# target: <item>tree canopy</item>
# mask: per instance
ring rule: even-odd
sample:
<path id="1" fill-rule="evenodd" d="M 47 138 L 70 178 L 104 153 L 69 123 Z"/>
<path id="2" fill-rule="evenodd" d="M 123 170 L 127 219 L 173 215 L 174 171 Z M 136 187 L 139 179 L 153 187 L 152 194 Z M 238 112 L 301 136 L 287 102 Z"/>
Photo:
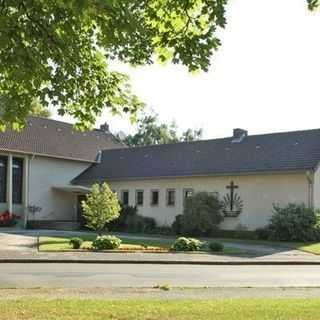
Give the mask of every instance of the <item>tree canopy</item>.
<path id="1" fill-rule="evenodd" d="M 45 107 L 40 103 L 38 99 L 34 99 L 31 104 L 31 109 L 29 113 L 30 116 L 36 116 L 45 118 L 49 118 L 53 115 L 52 114 L 49 109 Z"/>
<path id="2" fill-rule="evenodd" d="M 145 114 L 137 120 L 136 125 L 137 126 L 136 133 L 131 135 L 128 135 L 121 139 L 118 135 L 118 137 L 126 144 L 133 147 L 136 146 L 141 146 L 159 144 L 164 144 L 191 141 L 193 141 L 201 139 L 203 131 L 202 129 L 188 129 L 179 135 L 176 124 L 173 121 L 169 124 L 164 123 L 160 123 L 159 119 L 157 114 L 153 113 L 149 115 Z"/>
<path id="3" fill-rule="evenodd" d="M 221 45 L 216 33 L 219 28 L 225 27 L 225 9 L 227 0 L 91 0 L 2 0 L 0 4 L 0 124 L 3 129 L 6 124 L 16 128 L 21 127 L 30 111 L 32 101 L 37 97 L 45 108 L 50 104 L 57 109 L 60 115 L 68 114 L 76 118 L 76 126 L 80 129 L 90 128 L 93 124 L 106 106 L 115 114 L 125 112 L 134 116 L 142 106 L 140 100 L 131 92 L 128 76 L 110 69 L 110 61 L 115 60 L 134 65 L 142 65 L 168 61 L 185 65 L 190 70 L 208 70 L 212 53 Z M 310 10 L 319 6 L 319 0 L 307 0 Z"/>

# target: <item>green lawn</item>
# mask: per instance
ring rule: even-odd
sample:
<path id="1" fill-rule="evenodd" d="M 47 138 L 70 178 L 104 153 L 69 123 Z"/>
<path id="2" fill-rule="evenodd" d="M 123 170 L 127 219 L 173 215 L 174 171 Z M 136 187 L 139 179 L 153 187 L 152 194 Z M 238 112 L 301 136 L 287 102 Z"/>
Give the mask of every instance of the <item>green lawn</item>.
<path id="1" fill-rule="evenodd" d="M 168 249 L 171 244 L 171 240 L 166 239 L 160 240 L 154 239 L 142 240 L 126 237 L 120 237 L 122 241 L 121 245 L 122 249 L 128 248 L 135 249 L 143 249 L 144 246 L 148 246 L 150 248 L 163 248 Z M 55 251 L 70 250 L 71 248 L 69 242 L 72 237 L 39 237 L 39 251 Z M 84 241 L 82 248 L 86 249 L 90 249 L 92 242 L 96 236 L 94 235 L 86 235 L 81 237 Z"/>
<path id="2" fill-rule="evenodd" d="M 69 320 L 73 319 L 80 320 L 164 320 L 168 319 L 177 320 L 253 320 L 315 320 L 320 318 L 320 299 L 280 299 L 276 300 L 266 299 L 249 299 L 213 300 L 209 301 L 197 300 L 188 301 L 174 300 L 167 301 L 163 300 L 141 300 L 137 301 L 129 300 L 120 300 L 116 301 L 102 300 L 79 300 L 75 299 L 59 300 L 34 300 L 23 299 L 19 300 L 8 300 L 0 301 L 0 320 L 16 319 L 23 320 Z"/>
<path id="3" fill-rule="evenodd" d="M 315 254 L 320 254 L 320 243 L 303 243 L 305 244 L 301 243 L 296 245 L 296 249 L 303 251 L 308 252 Z"/>
<path id="4" fill-rule="evenodd" d="M 148 245 L 148 249 L 164 249 L 168 250 L 171 246 L 175 239 L 162 237 L 161 239 L 156 238 L 144 239 L 132 238 L 128 236 L 120 236 L 121 241 L 122 239 L 121 249 L 142 250 Z M 49 237 L 41 236 L 38 243 L 39 247 L 39 251 L 63 251 L 72 249 L 69 243 L 71 237 Z M 86 249 L 91 249 L 91 245 L 95 235 L 84 235 L 80 237 L 84 240 L 81 248 Z M 236 255 L 240 255 L 245 253 L 244 251 L 237 248 L 233 248 L 232 246 L 228 246 L 224 247 L 223 254 Z"/>

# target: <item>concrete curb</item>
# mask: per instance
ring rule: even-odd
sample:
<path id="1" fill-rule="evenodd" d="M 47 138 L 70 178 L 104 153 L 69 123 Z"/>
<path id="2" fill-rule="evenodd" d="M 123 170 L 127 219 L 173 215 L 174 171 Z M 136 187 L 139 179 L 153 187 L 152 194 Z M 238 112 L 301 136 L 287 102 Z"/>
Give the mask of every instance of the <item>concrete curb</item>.
<path id="1" fill-rule="evenodd" d="M 0 259 L 0 263 L 11 263 L 42 264 L 46 263 L 55 264 L 61 263 L 70 264 L 147 264 L 170 265 L 236 265 L 277 265 L 320 265 L 320 261 L 273 261 L 269 260 L 259 261 L 226 261 L 222 260 L 218 261 L 180 261 L 146 260 L 115 260 L 81 259 L 69 259 L 65 260 L 57 259 L 13 259 L 9 258 L 7 259 Z"/>

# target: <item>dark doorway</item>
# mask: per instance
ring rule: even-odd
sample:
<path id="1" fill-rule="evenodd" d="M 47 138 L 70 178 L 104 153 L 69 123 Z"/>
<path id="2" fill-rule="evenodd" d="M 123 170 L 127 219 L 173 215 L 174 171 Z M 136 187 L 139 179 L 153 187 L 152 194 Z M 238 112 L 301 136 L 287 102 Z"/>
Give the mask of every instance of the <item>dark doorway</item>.
<path id="1" fill-rule="evenodd" d="M 86 200 L 86 196 L 84 195 L 78 195 L 77 198 L 77 221 L 81 223 L 81 227 L 82 226 L 85 224 L 85 220 L 83 216 L 83 211 L 82 206 L 81 204 L 83 200 Z"/>

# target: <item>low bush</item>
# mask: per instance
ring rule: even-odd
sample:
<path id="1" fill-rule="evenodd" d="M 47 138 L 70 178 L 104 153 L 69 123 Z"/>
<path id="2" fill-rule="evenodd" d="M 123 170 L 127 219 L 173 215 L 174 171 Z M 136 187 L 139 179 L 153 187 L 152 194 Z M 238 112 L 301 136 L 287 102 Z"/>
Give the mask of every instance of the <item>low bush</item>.
<path id="1" fill-rule="evenodd" d="M 157 227 L 155 219 L 149 217 L 145 217 L 138 214 L 138 210 L 136 206 L 122 206 L 119 218 L 113 221 L 109 226 L 109 230 L 114 231 L 122 232 L 143 233 L 152 233 L 156 231 Z"/>
<path id="2" fill-rule="evenodd" d="M 303 204 L 289 203 L 286 207 L 281 207 L 274 204 L 273 211 L 273 215 L 271 218 L 270 223 L 268 227 L 270 240 L 291 241 L 303 241 L 303 242 L 319 240 L 320 236 L 319 227 L 319 215 L 312 209 L 307 207 Z"/>
<path id="3" fill-rule="evenodd" d="M 109 224 L 108 229 L 114 231 L 127 231 L 127 221 L 128 217 L 136 216 L 138 211 L 137 207 L 135 206 L 133 206 L 123 205 L 121 203 L 121 207 L 120 216 Z"/>
<path id="4" fill-rule="evenodd" d="M 171 247 L 172 250 L 177 251 L 199 251 L 202 247 L 204 243 L 199 240 L 193 238 L 179 237 L 181 238 L 176 239 L 172 246 Z"/>
<path id="5" fill-rule="evenodd" d="M 92 245 L 93 249 L 98 250 L 110 250 L 119 248 L 121 244 L 121 239 L 117 238 L 118 237 L 107 235 L 109 236 L 97 236 L 95 240 L 92 243 Z"/>
<path id="6" fill-rule="evenodd" d="M 255 230 L 256 238 L 259 240 L 268 240 L 270 235 L 270 231 L 268 227 L 264 227 L 266 228 L 259 228 Z"/>
<path id="7" fill-rule="evenodd" d="M 215 252 L 222 252 L 224 248 L 224 245 L 222 243 L 216 242 L 210 242 L 208 246 L 210 250 L 210 251 Z"/>
<path id="8" fill-rule="evenodd" d="M 183 234 L 183 218 L 182 214 L 180 214 L 175 216 L 175 219 L 171 226 L 172 232 L 177 235 L 179 235 Z"/>
<path id="9" fill-rule="evenodd" d="M 175 228 L 179 229 L 181 224 L 181 230 L 178 231 L 186 235 L 201 236 L 211 236 L 215 235 L 218 229 L 218 225 L 222 222 L 223 218 L 222 211 L 222 205 L 219 199 L 217 194 L 213 193 L 203 192 L 199 192 L 185 199 L 184 204 L 184 208 L 182 216 L 176 220 Z"/>
<path id="10" fill-rule="evenodd" d="M 78 237 L 73 237 L 75 238 L 71 238 L 69 242 L 69 243 L 73 249 L 79 249 L 81 246 L 83 242 L 83 239 L 82 239 Z"/>
<path id="11" fill-rule="evenodd" d="M 157 226 L 152 232 L 152 233 L 160 235 L 175 235 L 175 234 L 172 230 L 171 226 L 165 225 L 161 225 L 163 226 Z"/>

